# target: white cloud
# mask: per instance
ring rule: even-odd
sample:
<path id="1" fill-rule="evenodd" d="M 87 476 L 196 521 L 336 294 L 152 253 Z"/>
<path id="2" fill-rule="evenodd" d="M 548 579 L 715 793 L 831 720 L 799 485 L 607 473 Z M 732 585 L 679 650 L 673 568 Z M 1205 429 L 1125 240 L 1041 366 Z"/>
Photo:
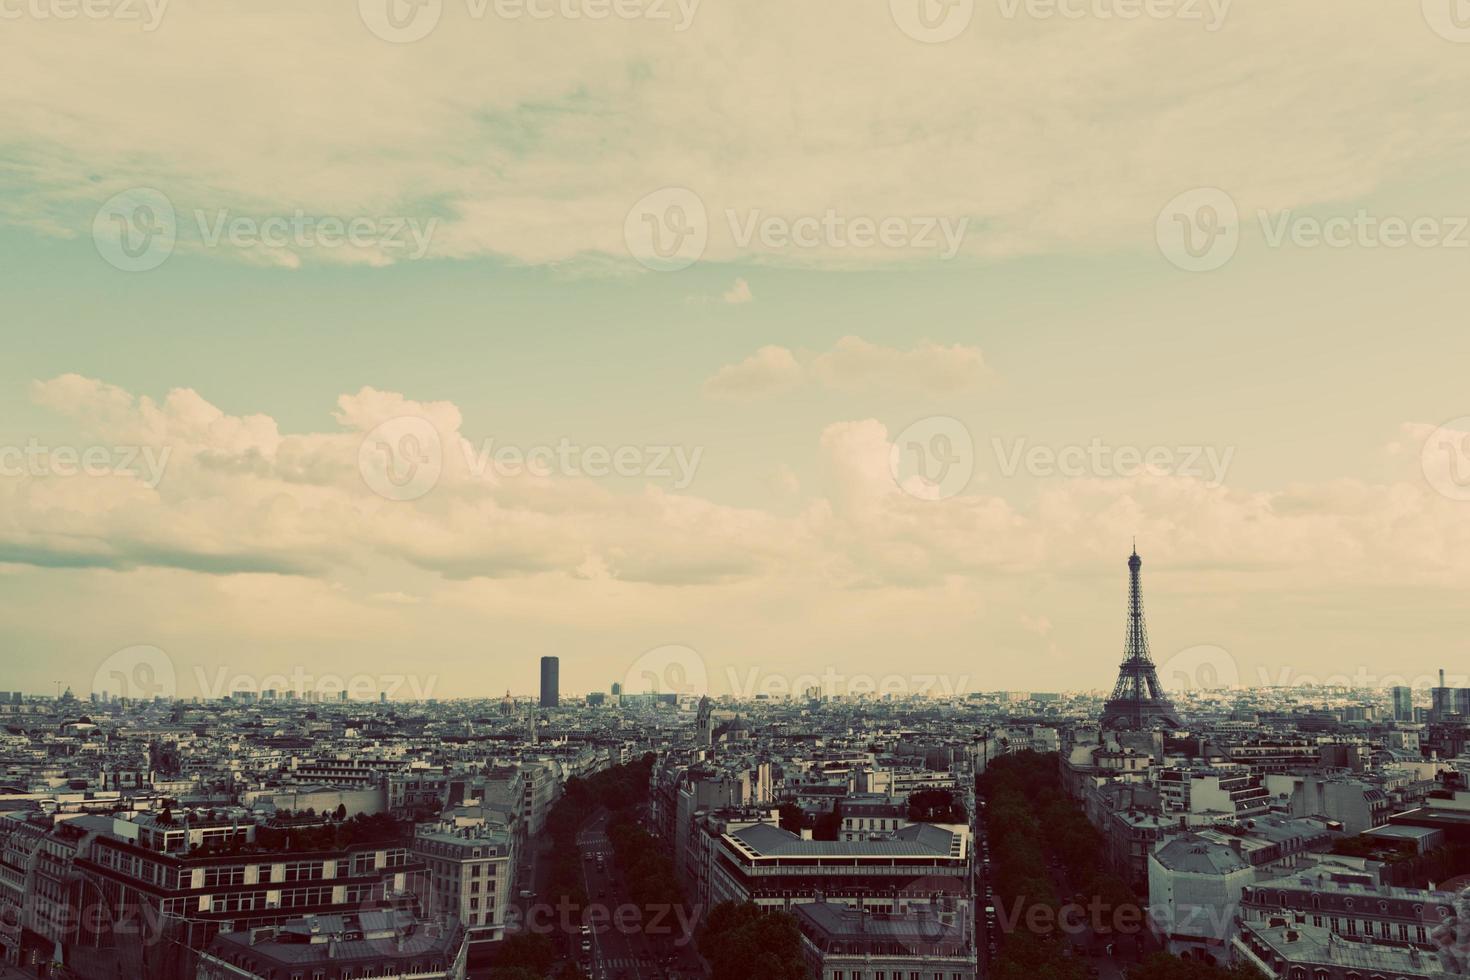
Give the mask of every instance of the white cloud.
<path id="1" fill-rule="evenodd" d="M 908 351 L 875 345 L 853 335 L 840 338 L 832 350 L 817 355 L 811 362 L 812 372 L 819 382 L 829 387 L 849 389 L 890 389 L 895 387 L 917 390 L 954 390 L 974 385 L 983 378 L 985 367 L 980 349 L 961 345 L 943 346 L 925 342 Z"/>
<path id="2" fill-rule="evenodd" d="M 750 287 L 746 279 L 742 277 L 736 279 L 731 288 L 722 294 L 722 301 L 728 304 L 742 304 L 751 302 L 754 298 Z"/>
<path id="3" fill-rule="evenodd" d="M 705 382 L 704 389 L 709 396 L 724 398 L 747 397 L 789 390 L 802 382 L 804 370 L 789 349 L 774 345 L 760 347 L 754 354 L 738 363 L 724 366 Z"/>

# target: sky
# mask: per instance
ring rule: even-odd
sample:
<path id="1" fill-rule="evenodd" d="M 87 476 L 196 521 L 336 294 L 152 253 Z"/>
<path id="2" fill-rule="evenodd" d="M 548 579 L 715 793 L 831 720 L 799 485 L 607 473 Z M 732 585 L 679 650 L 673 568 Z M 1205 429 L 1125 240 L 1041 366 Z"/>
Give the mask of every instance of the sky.
<path id="1" fill-rule="evenodd" d="M 1454 0 L 1269 3 L 1219 0 L 333 0 L 0 0 L 0 333 L 0 633 L 8 648 L 0 689 L 206 696 L 234 689 L 352 686 L 354 698 L 532 695 L 540 656 L 560 656 L 563 693 L 644 688 L 732 693 L 1109 689 L 1122 653 L 1127 556 L 1137 540 L 1154 654 L 1168 688 L 1332 681 L 1426 686 L 1438 668 L 1465 675 L 1470 561 L 1470 274 L 1470 11 Z"/>

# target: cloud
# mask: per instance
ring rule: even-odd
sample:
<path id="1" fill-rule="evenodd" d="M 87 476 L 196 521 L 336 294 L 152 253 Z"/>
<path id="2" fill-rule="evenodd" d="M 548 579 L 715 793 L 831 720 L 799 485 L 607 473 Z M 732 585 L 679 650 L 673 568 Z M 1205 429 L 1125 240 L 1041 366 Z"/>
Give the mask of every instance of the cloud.
<path id="1" fill-rule="evenodd" d="M 1152 557 L 1254 578 L 1250 588 L 1273 582 L 1299 589 L 1304 574 L 1328 587 L 1384 582 L 1450 584 L 1470 573 L 1470 533 L 1456 489 L 1404 451 L 1395 481 L 1379 485 L 1343 479 L 1249 493 L 1178 475 L 1144 472 L 1129 478 L 1073 478 L 1044 482 L 1026 509 L 995 493 L 965 493 L 935 501 L 907 492 L 895 481 L 893 434 L 873 418 L 833 423 L 816 440 L 823 480 L 809 490 L 784 463 L 772 471 L 782 498 L 799 504 L 791 516 L 717 503 L 696 492 L 673 492 L 649 478 L 632 494 L 573 473 L 480 470 L 456 405 L 367 388 L 337 400 L 336 429 L 288 434 L 266 415 L 229 416 L 189 389 L 173 390 L 161 403 L 70 374 L 34 386 L 37 401 L 74 420 L 104 446 L 145 435 L 170 451 L 166 474 L 156 486 L 127 471 L 95 476 L 24 475 L 0 480 L 0 563 L 60 569 L 167 568 L 224 577 L 264 573 L 339 580 L 350 570 L 397 567 L 446 581 L 546 576 L 669 587 L 746 583 L 771 588 L 791 574 L 814 576 L 837 588 L 933 588 L 956 576 L 969 580 L 1023 569 L 1060 571 L 1115 554 L 1135 533 Z M 408 413 L 442 427 L 442 471 L 430 493 L 409 501 L 385 498 L 370 487 L 359 450 L 379 419 Z M 795 359 L 783 348 L 766 348 L 720 382 L 738 392 L 790 379 Z M 387 583 L 366 591 L 377 604 L 399 604 L 426 591 Z M 1049 618 L 1028 611 L 1029 629 Z"/>
<path id="2" fill-rule="evenodd" d="M 1153 223 L 1162 204 L 1187 187 L 1220 186 L 1234 194 L 1244 212 L 1358 199 L 1393 181 L 1463 171 L 1469 151 L 1456 135 L 1470 59 L 1428 27 L 1416 5 L 1340 0 L 1327 24 L 1310 4 L 1234 5 L 1219 31 L 1191 18 L 1011 17 L 982 4 L 965 30 L 945 45 L 922 44 L 902 32 L 885 3 L 853 10 L 832 0 L 794 6 L 784 0 L 699 5 L 685 31 L 674 20 L 503 19 L 481 5 L 447 4 L 432 35 L 400 46 L 373 37 L 353 4 L 302 4 L 294 0 L 212 1 L 206 14 L 175 3 L 151 33 L 123 20 L 8 19 L 8 64 L 30 84 L 0 93 L 0 126 L 8 136 L 0 218 L 46 235 L 86 236 L 99 203 L 126 187 L 154 186 L 168 194 L 180 216 L 181 241 L 195 243 L 196 213 L 438 218 L 431 257 L 500 256 L 521 263 L 562 263 L 600 254 L 629 262 L 622 231 L 630 208 L 658 182 L 695 189 L 707 209 L 711 262 L 754 256 L 776 263 L 912 262 L 930 252 L 835 247 L 764 249 L 730 234 L 727 212 L 795 220 L 835 213 L 849 220 L 971 218 L 964 248 L 973 257 L 1153 249 Z M 392 261 L 386 248 L 348 255 L 316 248 L 303 261 Z M 101 89 L 67 67 L 79 63 L 129 84 Z M 1325 36 L 1307 72 L 1300 69 L 1300 38 Z M 1415 139 L 1386 139 L 1374 119 L 1392 119 Z M 1277 112 L 1281 104 L 1313 106 L 1310 115 Z M 1023 91 L 1026 99 L 975 96 Z"/>
<path id="3" fill-rule="evenodd" d="M 812 374 L 826 387 L 848 389 L 890 389 L 896 387 L 917 390 L 954 390 L 974 385 L 983 378 L 985 367 L 980 349 L 961 345 L 942 346 L 927 342 L 907 351 L 875 345 L 855 336 L 847 336 L 840 339 L 832 350 L 818 355 L 811 361 Z"/>
<path id="4" fill-rule="evenodd" d="M 742 277 L 736 279 L 731 288 L 722 294 L 723 302 L 734 305 L 748 303 L 753 301 L 753 295 L 747 280 Z"/>
<path id="5" fill-rule="evenodd" d="M 760 347 L 754 354 L 735 364 L 724 366 L 704 383 L 705 394 L 719 398 L 742 398 L 788 390 L 800 384 L 804 376 L 804 370 L 789 349 L 774 345 Z"/>
<path id="6" fill-rule="evenodd" d="M 803 383 L 812 383 L 828 389 L 861 390 L 954 391 L 982 383 L 987 371 L 980 349 L 961 345 L 945 346 L 924 342 L 909 351 L 875 345 L 853 335 L 841 338 L 831 350 L 822 353 L 794 352 L 781 346 L 763 346 L 755 354 L 735 364 L 724 366 L 706 382 L 705 393 L 718 397 L 750 397 L 789 390 Z"/>

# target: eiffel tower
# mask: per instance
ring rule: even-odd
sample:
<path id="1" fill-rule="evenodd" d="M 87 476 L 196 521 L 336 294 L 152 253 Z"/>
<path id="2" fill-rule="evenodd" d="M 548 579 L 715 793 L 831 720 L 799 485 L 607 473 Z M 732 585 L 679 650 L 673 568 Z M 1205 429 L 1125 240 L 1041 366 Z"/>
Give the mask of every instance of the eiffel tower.
<path id="1" fill-rule="evenodd" d="M 1100 723 L 1103 728 L 1139 730 L 1182 727 L 1175 709 L 1163 690 L 1150 654 L 1142 606 L 1140 577 L 1141 561 L 1135 547 L 1128 561 L 1130 575 L 1129 606 L 1124 658 L 1115 687 L 1103 710 Z"/>

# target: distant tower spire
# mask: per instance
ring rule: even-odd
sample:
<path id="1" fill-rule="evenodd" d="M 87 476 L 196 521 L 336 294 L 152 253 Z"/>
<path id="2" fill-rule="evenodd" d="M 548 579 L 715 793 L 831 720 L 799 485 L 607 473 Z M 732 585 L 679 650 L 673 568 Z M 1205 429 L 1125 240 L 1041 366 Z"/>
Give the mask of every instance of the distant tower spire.
<path id="1" fill-rule="evenodd" d="M 1158 727 L 1181 728 L 1175 709 L 1163 690 L 1150 654 L 1141 593 L 1141 558 L 1136 554 L 1136 541 L 1128 561 L 1129 575 L 1129 594 L 1124 657 L 1115 687 L 1103 710 L 1101 724 L 1108 728 L 1149 729 Z"/>

